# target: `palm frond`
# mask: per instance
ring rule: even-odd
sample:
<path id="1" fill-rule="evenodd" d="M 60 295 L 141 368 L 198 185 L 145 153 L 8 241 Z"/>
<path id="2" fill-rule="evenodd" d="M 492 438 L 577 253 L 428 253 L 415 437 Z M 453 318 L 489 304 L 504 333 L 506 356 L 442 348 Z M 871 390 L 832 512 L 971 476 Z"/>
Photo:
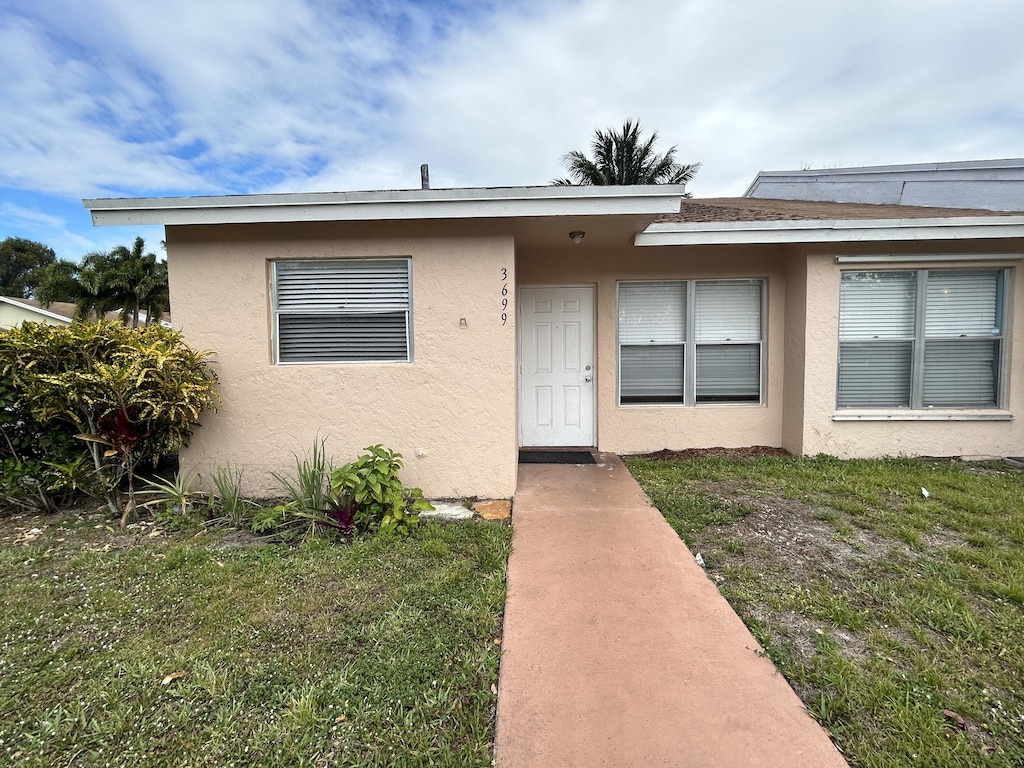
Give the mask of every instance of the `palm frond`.
<path id="1" fill-rule="evenodd" d="M 677 162 L 675 145 L 662 154 L 655 151 L 658 135 L 655 130 L 646 140 L 642 140 L 642 128 L 640 122 L 627 119 L 621 129 L 596 130 L 590 146 L 591 158 L 580 151 L 572 151 L 563 156 L 561 162 L 569 175 L 552 181 L 554 185 L 629 185 L 684 184 L 690 182 L 700 167 L 700 163 L 684 164 Z"/>

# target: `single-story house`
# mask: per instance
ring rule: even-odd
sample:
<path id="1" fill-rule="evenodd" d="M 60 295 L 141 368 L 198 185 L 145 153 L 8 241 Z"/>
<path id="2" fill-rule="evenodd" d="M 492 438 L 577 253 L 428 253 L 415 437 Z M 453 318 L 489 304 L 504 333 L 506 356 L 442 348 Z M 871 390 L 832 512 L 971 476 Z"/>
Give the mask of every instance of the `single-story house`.
<path id="1" fill-rule="evenodd" d="M 520 447 L 579 446 L 621 453 L 692 447 L 770 445 L 799 454 L 992 456 L 1024 454 L 1024 280 L 1018 272 L 1024 252 L 1024 213 L 741 198 L 684 200 L 682 187 L 546 187 L 85 200 L 96 225 L 165 224 L 174 323 L 194 347 L 212 350 L 225 404 L 204 417 L 181 462 L 204 473 L 225 464 L 242 470 L 249 491 L 268 490 L 272 471 L 288 472 L 320 435 L 336 461 L 347 461 L 378 442 L 405 456 L 404 479 L 432 497 L 508 497 L 514 492 Z"/>
<path id="2" fill-rule="evenodd" d="M 69 325 L 74 319 L 76 305 L 68 302 L 52 302 L 46 307 L 36 299 L 0 296 L 0 329 L 12 328 L 24 322 L 33 322 L 56 326 Z M 120 312 L 116 310 L 104 313 L 104 319 L 114 322 L 121 319 Z M 159 322 L 166 327 L 172 327 L 170 316 L 165 313 Z M 140 324 L 146 324 L 147 312 L 140 311 Z"/>
<path id="3" fill-rule="evenodd" d="M 19 325 L 24 322 L 35 322 L 50 325 L 66 325 L 72 322 L 75 304 L 60 302 L 54 302 L 48 307 L 43 307 L 40 302 L 28 298 L 0 296 L 0 329 L 8 329 Z"/>

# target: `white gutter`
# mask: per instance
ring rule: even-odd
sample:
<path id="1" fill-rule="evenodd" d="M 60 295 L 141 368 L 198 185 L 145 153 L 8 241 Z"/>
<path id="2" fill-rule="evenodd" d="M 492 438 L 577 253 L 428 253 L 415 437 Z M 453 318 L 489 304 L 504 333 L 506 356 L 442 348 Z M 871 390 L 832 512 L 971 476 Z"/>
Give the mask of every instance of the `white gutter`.
<path id="1" fill-rule="evenodd" d="M 622 215 L 658 215 L 678 212 L 685 189 L 684 185 L 654 185 L 650 186 L 561 186 L 311 193 L 161 198 L 85 199 L 82 205 L 91 212 L 94 225 L 133 225 L 152 224 L 175 225 L 282 222 L 400 220 L 423 219 L 491 218 Z"/>
<path id="2" fill-rule="evenodd" d="M 854 220 L 783 220 L 744 222 L 697 223 L 675 222 L 653 223 L 635 237 L 634 244 L 640 246 L 734 244 L 759 244 L 906 241 L 923 240 L 956 240 L 1024 237 L 1024 216 Z"/>

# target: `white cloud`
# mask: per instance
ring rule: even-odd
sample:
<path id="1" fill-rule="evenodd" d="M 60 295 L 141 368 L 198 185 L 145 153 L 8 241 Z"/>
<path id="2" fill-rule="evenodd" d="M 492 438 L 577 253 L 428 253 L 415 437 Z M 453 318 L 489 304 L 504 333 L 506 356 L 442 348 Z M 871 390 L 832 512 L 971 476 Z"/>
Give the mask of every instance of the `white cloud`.
<path id="1" fill-rule="evenodd" d="M 692 188 L 697 195 L 740 194 L 760 169 L 1014 157 L 1024 145 L 1024 58 L 1019 55 L 1018 31 L 1024 26 L 1024 7 L 1016 0 L 988 0 L 970 5 L 954 0 L 841 0 L 825 3 L 802 0 L 652 0 L 627 5 L 619 0 L 534 0 L 485 4 L 460 0 L 428 5 L 410 0 L 387 0 L 372 4 L 318 0 L 186 0 L 162 4 L 124 0 L 99 0 L 87 7 L 71 0 L 26 0 L 0 20 L 0 104 L 0 186 L 74 199 L 93 196 L 416 187 L 421 163 L 430 163 L 433 186 L 537 184 L 562 174 L 559 159 L 568 150 L 587 147 L 593 132 L 633 116 L 660 133 L 663 148 L 677 144 L 680 160 L 704 162 Z"/>

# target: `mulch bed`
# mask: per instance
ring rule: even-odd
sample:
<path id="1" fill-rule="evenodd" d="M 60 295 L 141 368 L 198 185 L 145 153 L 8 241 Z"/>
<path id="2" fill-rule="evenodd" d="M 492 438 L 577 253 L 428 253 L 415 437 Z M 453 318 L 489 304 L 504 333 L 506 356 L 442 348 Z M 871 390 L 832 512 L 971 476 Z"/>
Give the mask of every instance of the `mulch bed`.
<path id="1" fill-rule="evenodd" d="M 790 452 L 782 448 L 766 446 L 750 446 L 739 448 L 726 448 L 722 447 L 702 448 L 693 448 L 678 450 L 663 449 L 658 451 L 640 455 L 637 457 L 651 460 L 671 460 L 678 461 L 709 457 L 735 459 L 761 457 L 786 457 L 791 456 Z"/>

